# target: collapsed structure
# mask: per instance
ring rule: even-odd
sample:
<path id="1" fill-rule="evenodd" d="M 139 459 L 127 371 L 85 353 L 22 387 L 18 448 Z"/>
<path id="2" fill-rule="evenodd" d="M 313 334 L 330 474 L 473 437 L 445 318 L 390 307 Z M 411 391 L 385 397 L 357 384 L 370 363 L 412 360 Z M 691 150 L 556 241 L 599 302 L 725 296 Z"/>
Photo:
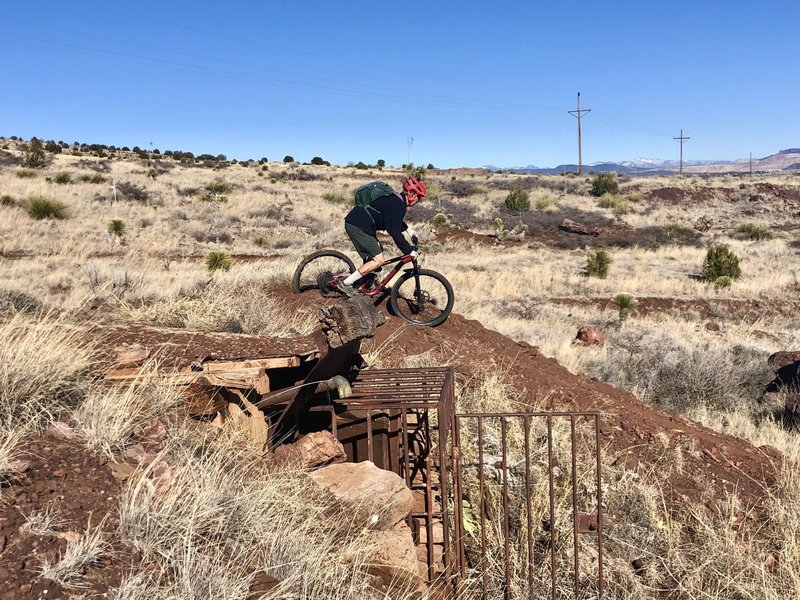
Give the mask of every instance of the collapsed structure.
<path id="1" fill-rule="evenodd" d="M 532 594 L 543 565 L 553 598 L 557 581 L 564 578 L 562 541 L 554 535 L 557 503 L 553 474 L 558 460 L 553 451 L 554 422 L 566 418 L 572 429 L 571 467 L 572 489 L 570 518 L 573 539 L 571 572 L 576 599 L 592 588 L 602 598 L 602 507 L 599 454 L 599 415 L 595 413 L 456 413 L 454 369 L 448 368 L 369 369 L 360 354 L 360 346 L 386 318 L 364 296 L 322 309 L 322 328 L 310 337 L 279 341 L 237 336 L 122 330 L 108 342 L 123 350 L 105 374 L 106 380 L 121 382 L 137 377 L 142 364 L 157 354 L 168 379 L 184 389 L 190 414 L 213 421 L 232 419 L 243 423 L 266 454 L 295 443 L 314 433 L 328 431 L 341 443 L 349 463 L 371 462 L 379 468 L 398 474 L 413 495 L 413 508 L 406 518 L 415 545 L 420 577 L 442 598 L 511 596 L 520 576 L 527 581 L 521 588 Z M 576 428 L 586 420 L 596 441 L 587 459 L 595 479 L 587 501 L 585 488 L 579 491 Z M 549 523 L 536 523 L 531 502 L 535 487 L 548 485 L 529 462 L 537 447 L 549 473 Z M 524 433 L 525 464 L 509 464 L 509 426 Z M 581 572 L 579 538 L 586 533 L 595 541 L 589 558 L 592 582 Z M 503 540 L 498 546 L 491 541 L 499 535 Z M 522 553 L 522 574 L 516 555 Z"/>

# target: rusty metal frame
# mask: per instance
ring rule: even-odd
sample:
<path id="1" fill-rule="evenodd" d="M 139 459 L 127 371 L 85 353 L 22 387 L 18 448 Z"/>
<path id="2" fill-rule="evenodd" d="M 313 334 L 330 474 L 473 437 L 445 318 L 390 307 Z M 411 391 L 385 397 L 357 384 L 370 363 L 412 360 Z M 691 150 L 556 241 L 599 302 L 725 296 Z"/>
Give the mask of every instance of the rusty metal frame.
<path id="1" fill-rule="evenodd" d="M 602 599 L 604 595 L 603 556 L 603 534 L 600 412 L 575 412 L 464 413 L 456 415 L 455 444 L 462 457 L 468 449 L 464 444 L 471 445 L 478 462 L 471 465 L 459 464 L 456 478 L 462 487 L 464 471 L 472 467 L 477 474 L 478 488 L 477 498 L 470 498 L 474 514 L 480 514 L 477 525 L 479 532 L 472 535 L 472 552 L 467 551 L 468 536 L 462 520 L 460 529 L 456 530 L 455 546 L 462 569 L 456 597 L 479 599 L 545 597 L 541 590 L 534 596 L 533 588 L 536 563 L 533 539 L 537 533 L 540 540 L 547 538 L 547 560 L 549 564 L 549 597 L 553 599 L 569 597 Z M 487 498 L 486 429 L 489 422 L 495 422 L 495 433 L 499 431 L 500 461 L 492 467 L 499 472 L 500 506 L 491 506 L 491 513 L 500 510 L 502 525 L 502 559 L 503 581 L 500 591 L 489 583 L 492 566 L 487 559 L 488 502 Z M 569 474 L 567 479 L 569 502 L 567 520 L 571 523 L 572 595 L 558 589 L 558 578 L 570 569 L 558 566 L 555 527 L 558 518 L 554 474 L 557 468 Z M 547 523 L 533 523 L 531 497 L 535 489 L 532 479 L 532 425 L 537 419 L 544 426 L 544 439 L 538 439 L 540 453 L 546 454 L 547 479 L 537 484 L 547 486 L 548 502 Z M 515 466 L 522 498 L 517 512 L 511 509 L 508 429 L 513 421 L 522 427 L 524 464 Z M 569 426 L 569 464 L 557 464 L 554 451 L 554 423 L 564 420 Z M 585 560 L 596 561 L 596 581 L 584 581 L 581 575 L 581 536 L 593 536 L 594 545 Z M 591 465 L 594 491 L 592 497 L 578 489 L 578 463 Z M 516 555 L 527 575 L 527 583 L 512 585 L 512 553 Z M 521 523 L 516 523 L 516 540 L 522 546 L 512 551 L 512 513 Z M 584 452 L 579 451 L 578 426 L 583 423 Z M 593 505 L 594 511 L 583 515 L 578 508 L 582 505 Z M 462 439 L 463 428 L 475 433 L 474 439 Z M 560 554 L 571 553 L 565 547 Z M 463 488 L 457 497 L 463 498 Z"/>
<path id="2" fill-rule="evenodd" d="M 422 504 L 408 517 L 430 589 L 438 591 L 436 597 L 461 600 L 529 597 L 512 591 L 511 552 L 521 552 L 528 580 L 521 588 L 532 589 L 536 555 L 542 556 L 541 548 L 534 550 L 534 529 L 541 543 L 543 524 L 532 521 L 531 492 L 535 485 L 548 485 L 547 521 L 551 524 L 566 519 L 556 508 L 554 470 L 557 464 L 552 438 L 555 424 L 563 420 L 568 424 L 569 458 L 557 466 L 568 473 L 570 508 L 566 521 L 571 523 L 573 598 L 585 598 L 590 587 L 594 598 L 603 598 L 603 528 L 599 412 L 456 413 L 454 375 L 451 368 L 417 368 L 413 369 L 361 370 L 351 383 L 352 397 L 337 399 L 317 397 L 309 406 L 310 413 L 326 413 L 327 427 L 344 443 L 351 461 L 369 460 L 402 476 Z M 500 437 L 499 479 L 500 501 L 492 510 L 501 514 L 503 591 L 499 594 L 489 583 L 490 577 L 497 579 L 497 571 L 491 572 L 485 561 L 487 543 L 487 510 L 483 504 L 487 484 L 486 439 L 494 426 Z M 511 483 L 508 436 L 511 425 L 522 429 L 524 459 L 516 468 L 516 479 L 524 487 L 523 534 L 519 534 L 519 523 L 512 524 L 512 504 L 520 498 L 511 496 L 521 485 Z M 557 557 L 555 535 L 548 536 L 550 598 L 565 597 L 556 587 L 560 576 L 562 587 L 567 567 Z M 582 573 L 579 538 L 585 540 L 592 535 L 597 581 L 587 583 Z M 578 466 L 594 471 L 595 496 L 588 500 L 578 487 Z M 477 469 L 480 489 L 478 500 L 465 498 L 465 471 Z M 479 531 L 467 534 L 463 502 L 470 500 L 472 515 L 479 515 Z M 534 448 L 544 462 L 539 464 L 547 473 L 543 480 L 533 482 Z M 532 440 L 533 424 L 537 419 L 544 434 Z M 477 464 L 464 464 L 465 450 L 478 457 Z M 514 535 L 525 541 L 522 548 L 512 548 Z M 580 513 L 580 506 L 590 504 L 595 508 L 590 514 Z M 586 442 L 578 450 L 579 440 L 591 439 L 588 457 Z M 475 558 L 476 542 L 484 561 Z"/>

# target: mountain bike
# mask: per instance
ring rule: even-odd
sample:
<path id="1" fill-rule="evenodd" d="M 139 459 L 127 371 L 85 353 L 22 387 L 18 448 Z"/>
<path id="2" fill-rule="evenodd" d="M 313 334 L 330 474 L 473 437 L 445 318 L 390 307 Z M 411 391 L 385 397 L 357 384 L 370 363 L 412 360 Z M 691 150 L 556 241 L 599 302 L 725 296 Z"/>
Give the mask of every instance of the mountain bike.
<path id="1" fill-rule="evenodd" d="M 416 259 L 410 255 L 402 255 L 386 261 L 383 266 L 395 264 L 382 280 L 375 271 L 364 277 L 356 289 L 360 293 L 379 300 L 388 293 L 390 308 L 394 314 L 410 324 L 433 327 L 443 323 L 452 311 L 454 300 L 454 294 L 451 284 L 441 273 L 420 268 Z M 305 257 L 295 270 L 292 282 L 294 292 L 299 293 L 316 289 L 324 296 L 342 296 L 335 285 L 355 270 L 355 264 L 346 254 L 333 250 L 320 250 Z M 390 282 L 399 274 L 397 280 L 389 287 Z"/>

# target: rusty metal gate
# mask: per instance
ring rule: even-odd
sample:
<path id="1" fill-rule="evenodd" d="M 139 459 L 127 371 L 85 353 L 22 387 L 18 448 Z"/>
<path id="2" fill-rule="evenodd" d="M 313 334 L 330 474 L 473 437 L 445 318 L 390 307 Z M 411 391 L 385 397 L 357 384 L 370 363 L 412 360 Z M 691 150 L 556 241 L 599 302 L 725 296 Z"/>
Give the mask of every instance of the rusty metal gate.
<path id="1" fill-rule="evenodd" d="M 398 473 L 412 490 L 417 504 L 408 519 L 417 545 L 420 570 L 428 582 L 432 598 L 478 600 L 548 598 L 599 599 L 603 597 L 603 531 L 599 412 L 456 413 L 454 376 L 451 368 L 411 369 L 362 370 L 352 383 L 352 397 L 311 404 L 306 424 L 310 429 L 329 428 L 343 444 L 351 461 L 371 460 L 378 466 Z"/>
<path id="2" fill-rule="evenodd" d="M 460 526 L 455 533 L 455 562 L 460 568 L 455 597 L 493 600 L 500 599 L 561 598 L 598 599 L 603 597 L 603 507 L 600 449 L 599 412 L 521 412 L 457 414 L 454 435 L 454 498 L 461 500 Z"/>

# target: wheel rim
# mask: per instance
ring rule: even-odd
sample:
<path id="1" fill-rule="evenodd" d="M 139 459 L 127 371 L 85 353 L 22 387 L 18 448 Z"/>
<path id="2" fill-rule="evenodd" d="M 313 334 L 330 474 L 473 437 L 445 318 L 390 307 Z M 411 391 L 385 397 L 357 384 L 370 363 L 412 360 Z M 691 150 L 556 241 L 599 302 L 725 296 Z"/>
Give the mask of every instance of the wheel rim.
<path id="1" fill-rule="evenodd" d="M 399 316 L 409 321 L 422 324 L 436 321 L 446 312 L 449 300 L 449 293 L 444 284 L 436 278 L 419 274 L 419 290 L 417 286 L 417 279 L 412 276 L 399 283 L 396 300 L 396 309 L 400 312 Z"/>
<path id="2" fill-rule="evenodd" d="M 298 282 L 300 292 L 312 289 L 318 289 L 324 294 L 334 291 L 333 282 L 338 278 L 346 277 L 350 272 L 350 267 L 348 263 L 340 257 L 330 256 L 320 256 L 307 263 L 301 270 Z"/>

